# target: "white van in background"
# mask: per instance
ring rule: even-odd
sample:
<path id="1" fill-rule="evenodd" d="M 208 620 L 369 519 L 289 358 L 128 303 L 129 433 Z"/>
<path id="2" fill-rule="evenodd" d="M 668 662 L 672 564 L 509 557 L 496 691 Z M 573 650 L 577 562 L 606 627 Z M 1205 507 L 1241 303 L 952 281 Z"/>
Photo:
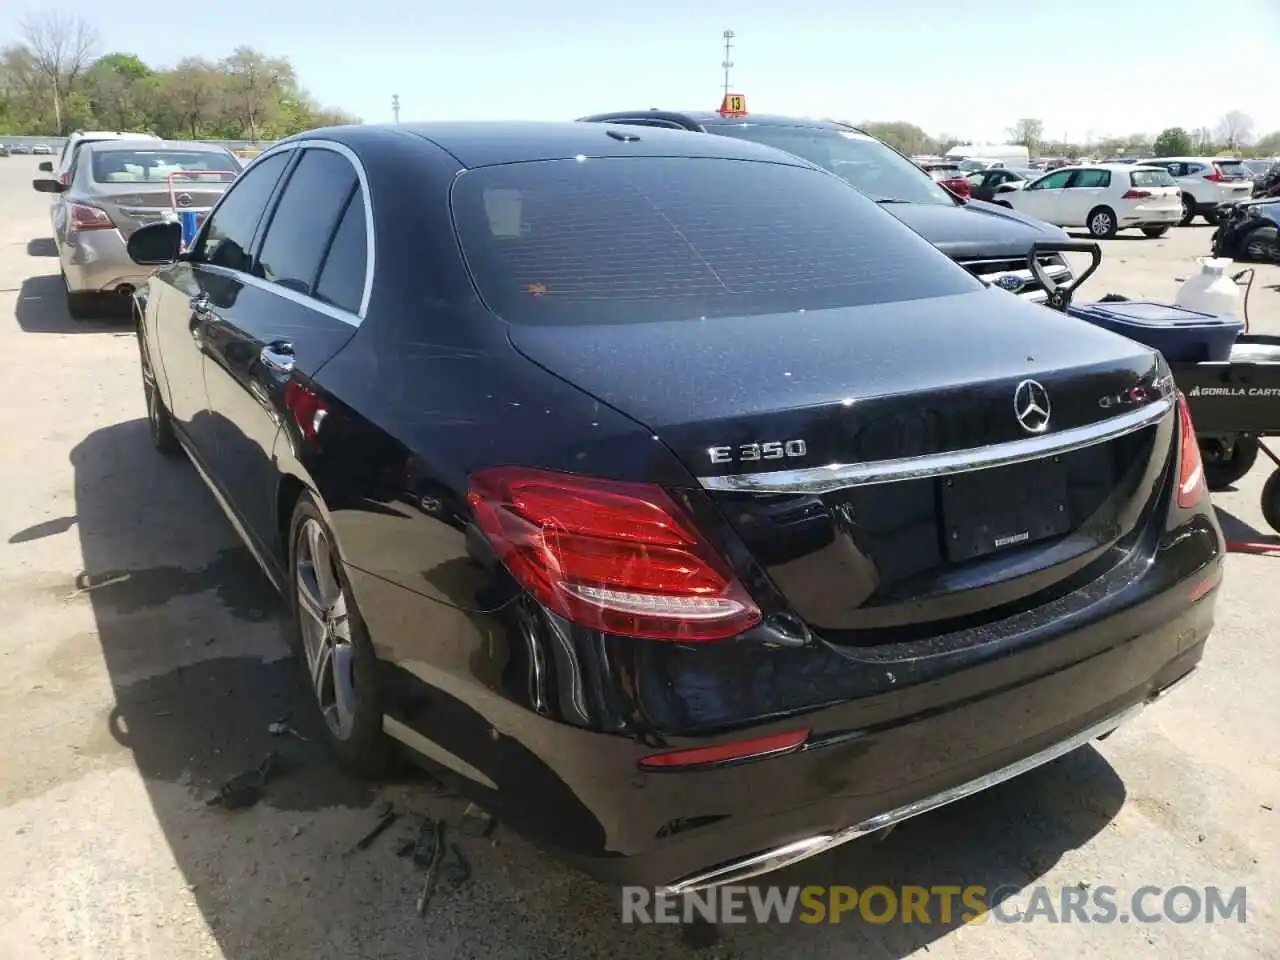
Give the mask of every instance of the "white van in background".
<path id="1" fill-rule="evenodd" d="M 1027 147 L 1017 144 L 962 144 L 950 148 L 946 153 L 946 159 L 959 161 L 962 168 L 969 172 L 973 172 L 1000 167 L 1023 169 L 1029 167 L 1030 157 Z"/>

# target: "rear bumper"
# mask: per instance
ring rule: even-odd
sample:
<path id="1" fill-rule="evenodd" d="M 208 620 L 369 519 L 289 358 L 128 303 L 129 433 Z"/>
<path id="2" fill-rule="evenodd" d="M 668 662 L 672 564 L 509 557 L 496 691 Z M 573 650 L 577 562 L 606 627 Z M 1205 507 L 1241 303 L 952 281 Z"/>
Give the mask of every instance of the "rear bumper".
<path id="1" fill-rule="evenodd" d="M 125 239 L 117 229 L 90 231 L 74 234 L 74 240 L 63 247 L 61 254 L 62 266 L 67 278 L 68 289 L 73 292 L 114 292 L 122 286 L 136 287 L 149 277 L 151 270 L 134 263 L 127 252 Z"/>
<path id="2" fill-rule="evenodd" d="M 721 865 L 680 879 L 663 887 L 662 892 L 669 895 L 677 895 L 728 883 L 738 883 L 830 851 L 848 842 L 877 832 L 988 789 L 1045 765 L 1093 741 L 1108 736 L 1120 726 L 1138 715 L 1146 705 L 1161 699 L 1192 676 L 1195 670 L 1194 665 L 1171 682 L 1158 688 L 1145 699 L 1073 733 L 1059 741 L 995 770 L 876 815 L 839 831 L 823 833 Z"/>
<path id="3" fill-rule="evenodd" d="M 853 730 L 834 744 L 727 769 L 639 776 L 634 781 L 636 809 L 680 808 L 684 822 L 709 822 L 676 836 L 654 837 L 649 848 L 624 857 L 569 858 L 580 869 L 606 881 L 685 891 L 754 876 L 816 854 L 986 788 L 1048 762 L 1112 730 L 1192 672 L 1200 660 L 1213 618 L 1213 593 L 1190 605 L 1183 590 L 1088 630 L 1089 637 L 1065 635 L 1056 642 L 1066 646 L 1103 643 L 1101 651 L 1067 667 L 938 711 L 884 727 Z M 801 801 L 815 782 L 828 785 L 832 791 L 821 799 L 787 806 L 788 796 Z M 1155 620 L 1137 636 L 1128 635 L 1135 620 Z M 972 673 L 1009 670 L 1008 663 L 977 668 Z M 963 688 L 975 678 L 956 676 L 952 685 Z"/>

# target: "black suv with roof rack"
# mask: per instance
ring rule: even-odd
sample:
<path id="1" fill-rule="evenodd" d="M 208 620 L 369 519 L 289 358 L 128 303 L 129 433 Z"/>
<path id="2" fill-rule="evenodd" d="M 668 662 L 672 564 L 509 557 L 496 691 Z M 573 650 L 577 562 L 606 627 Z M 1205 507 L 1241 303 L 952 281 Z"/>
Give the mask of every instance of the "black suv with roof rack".
<path id="1" fill-rule="evenodd" d="M 856 127 L 834 121 L 763 115 L 728 115 L 712 111 L 678 112 L 650 109 L 604 113 L 583 117 L 579 121 L 690 130 L 752 141 L 795 154 L 843 178 L 981 279 L 1029 299 L 1044 301 L 1044 289 L 1028 268 L 1027 259 L 1034 242 L 1068 240 L 1064 230 L 1009 209 L 984 202 L 961 199 L 938 184 L 907 157 Z M 1060 254 L 1045 254 L 1040 259 L 1052 281 L 1059 284 L 1072 280 L 1071 268 Z"/>

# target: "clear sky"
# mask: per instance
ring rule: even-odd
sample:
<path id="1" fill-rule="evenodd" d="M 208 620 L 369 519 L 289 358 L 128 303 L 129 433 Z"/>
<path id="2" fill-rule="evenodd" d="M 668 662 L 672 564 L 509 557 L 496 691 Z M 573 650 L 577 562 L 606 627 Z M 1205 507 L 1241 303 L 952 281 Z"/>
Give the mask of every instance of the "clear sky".
<path id="1" fill-rule="evenodd" d="M 996 140 L 1019 117 L 1040 117 L 1047 137 L 1073 139 L 1215 125 L 1224 112 L 1238 108 L 1253 117 L 1258 134 L 1280 129 L 1280 0 L 1056 0 L 703 0 L 629 0 L 615 4 L 585 0 L 476 0 L 430 4 L 390 0 L 218 0 L 212 3 L 104 4 L 98 0 L 42 0 L 97 24 L 104 51 L 130 51 L 154 65 L 168 65 L 185 55 L 224 56 L 240 43 L 292 59 L 302 84 L 319 100 L 375 122 L 389 120 L 391 94 L 401 96 L 401 119 L 569 119 L 595 111 L 636 107 L 715 108 L 720 102 L 723 29 L 736 31 L 732 85 L 753 111 L 918 123 L 930 133 Z M 11 0 L 0 13 L 0 43 L 16 39 L 24 0 Z"/>

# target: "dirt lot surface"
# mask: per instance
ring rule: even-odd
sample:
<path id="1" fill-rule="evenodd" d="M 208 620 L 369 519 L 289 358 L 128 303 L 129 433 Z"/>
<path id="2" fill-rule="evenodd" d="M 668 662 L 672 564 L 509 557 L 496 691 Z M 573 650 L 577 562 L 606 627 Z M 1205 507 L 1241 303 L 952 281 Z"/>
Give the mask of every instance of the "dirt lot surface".
<path id="1" fill-rule="evenodd" d="M 48 198 L 30 190 L 35 158 L 0 159 L 0 355 L 8 357 L 0 409 L 0 623 L 0 858 L 0 958 L 219 958 L 634 957 L 691 956 L 675 929 L 620 927 L 617 892 L 584 880 L 501 828 L 490 840 L 462 837 L 471 879 L 443 887 L 420 918 L 414 906 L 423 875 L 397 853 L 416 811 L 458 819 L 464 806 L 416 777 L 372 790 L 342 779 L 310 738 L 270 736 L 268 725 L 292 713 L 303 737 L 309 731 L 267 586 L 188 463 L 164 461 L 149 448 L 133 332 L 123 323 L 76 324 L 67 317 L 49 235 Z M 1280 610 L 1280 559 L 1232 556 L 1213 638 L 1200 675 L 1112 737 L 1012 783 L 905 825 L 883 841 L 855 844 L 777 876 L 778 883 L 1118 887 L 1122 898 L 1142 885 L 1247 887 L 1247 923 L 1238 923 L 901 925 L 745 926 L 726 928 L 707 956 L 849 958 L 1203 958 L 1277 957 L 1280 934 L 1280 629 L 1269 617 Z M 1086 294 L 1169 297 L 1207 249 L 1210 228 L 1199 224 L 1155 241 L 1127 235 L 1106 244 L 1106 263 Z M 232 813 L 205 803 L 227 777 L 256 767 L 271 749 L 284 765 L 261 804 Z M 1216 497 L 1226 525 L 1264 530 L 1257 498 L 1267 470 L 1261 465 L 1234 490 Z M 1254 329 L 1280 333 L 1280 269 L 1260 270 L 1251 305 Z M 406 814 L 367 850 L 352 851 L 387 799 Z"/>

